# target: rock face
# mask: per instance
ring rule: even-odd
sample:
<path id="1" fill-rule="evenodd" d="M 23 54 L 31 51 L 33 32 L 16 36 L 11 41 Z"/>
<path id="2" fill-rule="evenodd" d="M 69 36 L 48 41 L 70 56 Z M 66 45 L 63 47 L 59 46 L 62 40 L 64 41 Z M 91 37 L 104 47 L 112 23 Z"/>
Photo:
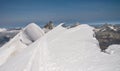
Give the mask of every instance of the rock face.
<path id="1" fill-rule="evenodd" d="M 95 29 L 96 38 L 98 39 L 100 47 L 102 51 L 106 49 L 107 49 L 108 46 L 114 44 L 120 44 L 120 26 L 112 25 L 106 24 L 100 27 Z"/>
<path id="2" fill-rule="evenodd" d="M 55 27 L 52 21 L 48 21 L 50 22 L 46 24 L 43 29 L 45 33 L 46 33 L 51 30 Z"/>

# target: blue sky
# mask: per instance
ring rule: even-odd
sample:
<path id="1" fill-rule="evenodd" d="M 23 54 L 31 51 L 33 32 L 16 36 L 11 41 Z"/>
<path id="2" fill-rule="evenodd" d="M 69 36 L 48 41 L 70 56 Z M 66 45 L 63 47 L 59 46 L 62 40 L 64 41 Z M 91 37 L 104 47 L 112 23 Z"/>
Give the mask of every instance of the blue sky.
<path id="1" fill-rule="evenodd" d="M 39 25 L 43 25 L 47 23 L 47 22 L 51 20 L 55 22 L 56 23 L 64 22 L 66 23 L 70 23 L 77 22 L 91 24 L 103 23 L 107 22 L 111 23 L 120 24 L 120 0 L 0 0 L 0 27 L 5 27 L 24 26 L 31 22 L 35 22 L 39 24 Z"/>

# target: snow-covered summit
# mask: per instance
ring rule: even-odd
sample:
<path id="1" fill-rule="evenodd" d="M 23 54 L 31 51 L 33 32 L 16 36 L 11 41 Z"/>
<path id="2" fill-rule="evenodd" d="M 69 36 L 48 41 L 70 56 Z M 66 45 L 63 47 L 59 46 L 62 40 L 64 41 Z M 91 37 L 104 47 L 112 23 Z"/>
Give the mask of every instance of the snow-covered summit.
<path id="1" fill-rule="evenodd" d="M 120 59 L 119 54 L 115 55 L 111 54 L 107 54 L 102 52 L 101 53 L 98 45 L 98 41 L 95 39 L 93 30 L 94 28 L 90 26 L 85 24 L 74 27 L 68 29 L 61 26 L 63 25 L 60 24 L 52 30 L 45 34 L 40 38 L 33 43 L 28 45 L 28 46 L 26 45 L 26 48 L 22 49 L 17 55 L 16 52 L 17 50 L 14 49 L 14 54 L 10 55 L 11 52 L 13 52 L 13 48 L 11 49 L 5 49 L 10 52 L 6 52 L 8 55 L 9 53 L 9 58 L 6 62 L 5 59 L 0 58 L 2 60 L 0 60 L 1 62 L 4 61 L 3 65 L 0 66 L 0 71 L 120 71 Z M 31 30 L 29 28 L 29 24 L 27 30 L 25 29 L 22 30 L 22 33 L 21 32 L 18 36 L 22 35 L 22 37 L 26 37 L 26 38 L 22 40 L 26 41 L 31 40 L 32 36 L 33 38 L 34 36 L 30 34 L 31 32 Z M 17 42 L 19 41 L 19 43 L 22 43 L 19 38 L 17 41 Z M 25 30 L 29 32 L 27 34 L 25 31 Z M 18 45 L 16 45 L 16 48 L 18 48 Z M 30 27 L 31 29 L 31 25 L 30 23 Z M 13 43 L 16 44 L 16 42 Z M 26 44 L 25 42 L 23 43 L 25 44 Z M 25 46 L 20 46 L 23 47 Z M 28 31 L 29 29 L 30 31 Z M 41 30 L 40 32 L 42 32 Z M 31 37 L 29 37 L 30 35 Z M 22 44 L 18 44 L 20 45 Z M 5 53 L 5 51 L 3 52 Z M 7 56 L 6 54 L 5 56 Z"/>

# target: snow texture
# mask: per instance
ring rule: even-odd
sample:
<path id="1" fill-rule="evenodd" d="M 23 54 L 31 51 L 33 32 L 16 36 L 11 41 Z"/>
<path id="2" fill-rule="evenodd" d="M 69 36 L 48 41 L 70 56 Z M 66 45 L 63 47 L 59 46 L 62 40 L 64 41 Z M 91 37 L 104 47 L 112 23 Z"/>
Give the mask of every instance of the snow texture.
<path id="1" fill-rule="evenodd" d="M 33 23 L 29 24 L 26 28 L 25 26 L 25 29 L 21 30 L 21 32 L 16 35 L 16 36 L 3 46 L 0 48 L 0 65 L 2 65 L 5 61 L 6 63 L 6 60 L 10 57 L 14 56 L 15 55 L 19 52 L 22 51 L 22 50 L 30 45 L 39 38 L 44 35 L 44 33 L 40 27 Z"/>
<path id="2" fill-rule="evenodd" d="M 18 38 L 16 39 L 19 35 L 18 35 L 12 40 L 8 43 L 13 47 L 6 46 L 9 44 L 7 44 L 2 48 L 7 48 L 5 49 L 1 49 L 0 52 L 4 52 L 0 54 L 6 54 L 3 56 L 8 56 L 9 53 L 9 57 L 10 58 L 6 60 L 2 59 L 0 63 L 3 62 L 5 63 L 0 66 L 0 71 L 120 71 L 120 52 L 116 50 L 120 49 L 120 48 L 116 49 L 115 50 L 116 54 L 109 54 L 101 52 L 100 51 L 98 44 L 99 44 L 97 40 L 93 37 L 94 33 L 93 30 L 94 28 L 90 26 L 85 24 L 75 27 L 68 29 L 65 28 L 61 26 L 63 24 L 60 24 L 55 28 L 47 33 L 43 36 L 44 33 L 43 33 L 41 29 L 40 32 L 35 32 L 37 33 L 38 37 L 38 38 L 31 34 L 31 30 L 27 29 L 27 34 L 29 35 L 22 40 L 26 39 L 27 42 L 24 43 L 31 43 L 28 40 L 36 41 L 34 42 L 28 46 L 19 41 L 19 44 L 18 42 Z M 12 51 L 17 51 L 17 50 L 13 48 L 18 48 L 19 45 L 20 48 L 24 48 L 19 53 L 12 55 L 10 55 Z M 112 47 L 109 49 L 111 52 L 111 48 L 117 47 L 120 47 L 118 46 L 113 46 L 115 47 L 110 46 Z M 38 33 L 39 33 L 41 34 L 38 35 Z M 23 36 L 23 31 L 22 34 Z M 33 25 L 35 25 L 34 23 Z M 32 33 L 34 33 L 33 31 Z M 16 43 L 17 45 L 15 45 Z M 13 42 L 14 41 L 16 42 Z"/>

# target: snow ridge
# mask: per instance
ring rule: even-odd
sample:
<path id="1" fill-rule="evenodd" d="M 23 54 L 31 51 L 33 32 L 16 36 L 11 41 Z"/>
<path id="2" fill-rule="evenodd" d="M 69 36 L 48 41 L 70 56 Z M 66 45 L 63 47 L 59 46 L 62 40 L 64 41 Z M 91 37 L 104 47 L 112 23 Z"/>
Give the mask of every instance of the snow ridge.
<path id="1" fill-rule="evenodd" d="M 94 28 L 88 25 L 84 24 L 71 28 L 67 29 L 67 28 L 62 27 L 62 24 L 59 25 L 52 30 L 45 34 L 44 33 L 40 28 L 33 23 L 29 25 L 24 29 L 14 38 L 9 42 L 9 45 L 12 45 L 11 49 L 8 49 L 8 46 L 4 47 L 6 46 L 2 47 L 7 49 L 2 49 L 1 50 L 0 52 L 3 51 L 3 56 L 8 56 L 1 60 L 0 60 L 1 62 L 0 63 L 4 61 L 0 67 L 0 71 L 114 71 L 120 71 L 120 59 L 119 55 L 120 55 L 119 51 L 115 54 L 107 54 L 99 51 L 101 50 L 98 47 L 98 41 L 94 38 L 94 34 L 93 30 Z M 19 53 L 15 53 L 15 55 L 11 56 L 11 53 L 19 50 L 15 49 L 14 48 L 18 48 L 18 46 L 14 44 L 19 41 L 19 45 L 25 45 L 24 49 L 22 49 Z M 22 43 L 19 39 L 21 35 L 22 33 Z M 19 46 L 19 48 L 23 48 L 23 46 Z M 31 33 L 35 33 L 36 35 L 31 34 Z M 18 39 L 18 40 L 15 41 L 15 39 Z M 116 47 L 120 47 L 118 46 L 113 46 Z M 112 47 L 110 50 L 110 52 L 112 48 L 113 49 Z M 11 41 L 12 44 L 10 44 Z M 8 51 L 6 52 L 5 50 L 6 50 Z M 35 28 L 32 27 L 34 26 Z M 116 49 L 117 50 L 120 48 Z M 39 33 L 38 31 L 39 29 Z"/>

